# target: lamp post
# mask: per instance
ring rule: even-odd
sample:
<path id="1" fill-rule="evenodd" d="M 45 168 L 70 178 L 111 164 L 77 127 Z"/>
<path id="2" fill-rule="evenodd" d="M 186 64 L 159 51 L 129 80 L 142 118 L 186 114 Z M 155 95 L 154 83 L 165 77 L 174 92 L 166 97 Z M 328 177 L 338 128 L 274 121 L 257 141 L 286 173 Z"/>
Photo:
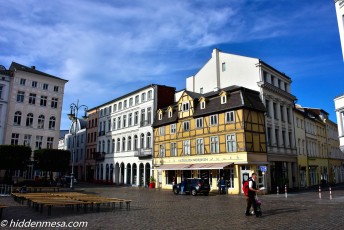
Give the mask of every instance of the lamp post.
<path id="1" fill-rule="evenodd" d="M 88 117 L 87 114 L 88 107 L 85 105 L 79 105 L 79 100 L 77 100 L 77 104 L 73 103 L 70 105 L 70 114 L 68 114 L 68 118 L 72 121 L 72 125 L 71 130 L 73 138 L 73 147 L 72 154 L 71 159 L 72 157 L 72 162 L 71 167 L 72 165 L 71 174 L 70 189 L 73 189 L 74 173 L 74 159 L 76 144 L 77 123 L 78 121 L 78 111 L 80 108 L 84 108 L 84 116 L 81 117 L 86 120 L 87 120 Z"/>

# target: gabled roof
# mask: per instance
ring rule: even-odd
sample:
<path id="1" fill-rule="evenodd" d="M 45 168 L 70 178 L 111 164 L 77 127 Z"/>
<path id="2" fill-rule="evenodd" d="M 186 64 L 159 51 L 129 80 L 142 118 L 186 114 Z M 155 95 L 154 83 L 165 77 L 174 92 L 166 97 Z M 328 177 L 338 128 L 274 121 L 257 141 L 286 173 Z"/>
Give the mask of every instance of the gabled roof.
<path id="1" fill-rule="evenodd" d="M 34 67 L 28 67 L 18 63 L 14 62 L 12 62 L 10 68 L 11 71 L 15 71 L 18 70 L 35 74 L 39 75 L 53 78 L 67 82 L 69 81 L 46 73 L 36 70 L 36 68 Z"/>
<path id="2" fill-rule="evenodd" d="M 185 91 L 194 101 L 194 110 L 193 117 L 199 117 L 208 115 L 215 114 L 240 108 L 247 108 L 264 112 L 266 111 L 266 109 L 260 98 L 259 92 L 242 87 L 236 86 L 231 86 L 222 89 L 215 92 L 210 92 L 205 94 L 201 94 L 195 93 L 189 91 Z M 166 111 L 168 107 L 161 110 L 165 111 L 161 120 L 159 120 L 157 115 L 152 127 L 157 127 L 174 123 L 178 123 L 178 103 L 173 104 L 174 112 L 171 118 L 168 117 L 168 113 Z M 224 90 L 227 94 L 227 102 L 222 105 L 219 94 Z M 200 104 L 198 98 L 205 97 L 207 101 L 205 108 L 203 109 L 200 108 Z"/>

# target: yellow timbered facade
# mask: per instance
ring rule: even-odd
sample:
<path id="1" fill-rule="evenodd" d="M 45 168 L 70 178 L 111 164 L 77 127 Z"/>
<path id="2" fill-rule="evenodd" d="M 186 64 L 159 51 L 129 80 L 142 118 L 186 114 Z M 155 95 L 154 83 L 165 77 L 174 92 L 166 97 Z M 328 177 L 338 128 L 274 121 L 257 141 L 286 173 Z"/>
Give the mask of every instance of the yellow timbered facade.
<path id="1" fill-rule="evenodd" d="M 264 115 L 265 109 L 258 92 L 237 86 L 231 86 L 218 91 L 205 94 L 184 91 L 180 94 L 180 98 L 172 105 L 158 110 L 154 124 L 154 155 L 153 164 L 155 169 L 154 174 L 163 189 L 172 189 L 173 183 L 179 183 L 186 178 L 201 178 L 209 180 L 212 190 L 217 190 L 217 181 L 222 177 L 226 180 L 227 194 L 241 194 L 241 183 L 254 171 L 259 173 L 259 187 L 266 187 L 266 181 L 265 177 L 267 166 L 265 123 Z"/>

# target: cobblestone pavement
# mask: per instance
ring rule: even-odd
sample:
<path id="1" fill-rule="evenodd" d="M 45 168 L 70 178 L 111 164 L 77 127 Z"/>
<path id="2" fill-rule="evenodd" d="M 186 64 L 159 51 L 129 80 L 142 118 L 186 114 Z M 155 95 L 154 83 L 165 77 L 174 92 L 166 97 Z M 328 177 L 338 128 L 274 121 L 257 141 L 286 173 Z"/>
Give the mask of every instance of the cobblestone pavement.
<path id="1" fill-rule="evenodd" d="M 80 185 L 77 189 L 87 192 L 106 196 L 133 200 L 130 211 L 116 208 L 114 212 L 103 206 L 100 212 L 87 212 L 71 210 L 64 208 L 53 208 L 52 215 L 48 217 L 46 208 L 42 214 L 25 205 L 20 205 L 10 197 L 0 197 L 0 204 L 9 205 L 3 212 L 2 220 L 13 221 L 56 221 L 88 221 L 88 229 L 175 229 L 292 229 L 342 229 L 344 225 L 344 188 L 336 187 L 332 189 L 332 200 L 328 190 L 323 190 L 321 200 L 316 190 L 288 194 L 287 199 L 284 194 L 278 195 L 274 194 L 258 196 L 262 202 L 263 217 L 259 218 L 252 216 L 248 217 L 244 216 L 245 196 L 211 194 L 207 196 L 198 195 L 194 197 L 190 195 L 175 195 L 170 191 L 154 189 L 130 187 L 96 187 L 92 185 Z M 0 229 L 9 229 L 8 226 Z"/>

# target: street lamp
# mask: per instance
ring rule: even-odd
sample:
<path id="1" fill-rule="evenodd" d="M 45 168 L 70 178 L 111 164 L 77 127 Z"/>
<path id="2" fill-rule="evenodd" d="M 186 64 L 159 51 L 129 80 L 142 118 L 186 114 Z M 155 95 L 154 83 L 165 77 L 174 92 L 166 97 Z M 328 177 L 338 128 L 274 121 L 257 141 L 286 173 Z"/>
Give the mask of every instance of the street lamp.
<path id="1" fill-rule="evenodd" d="M 70 189 L 73 189 L 74 173 L 74 159 L 76 144 L 77 123 L 78 119 L 78 110 L 83 107 L 84 109 L 84 116 L 81 117 L 85 120 L 89 119 L 88 118 L 87 113 L 88 107 L 85 105 L 79 105 L 79 101 L 78 99 L 76 104 L 74 103 L 71 104 L 70 107 L 71 110 L 69 114 L 67 114 L 69 119 L 72 121 L 72 126 L 71 130 L 73 138 L 73 141 L 72 160 L 71 179 L 70 184 Z"/>

